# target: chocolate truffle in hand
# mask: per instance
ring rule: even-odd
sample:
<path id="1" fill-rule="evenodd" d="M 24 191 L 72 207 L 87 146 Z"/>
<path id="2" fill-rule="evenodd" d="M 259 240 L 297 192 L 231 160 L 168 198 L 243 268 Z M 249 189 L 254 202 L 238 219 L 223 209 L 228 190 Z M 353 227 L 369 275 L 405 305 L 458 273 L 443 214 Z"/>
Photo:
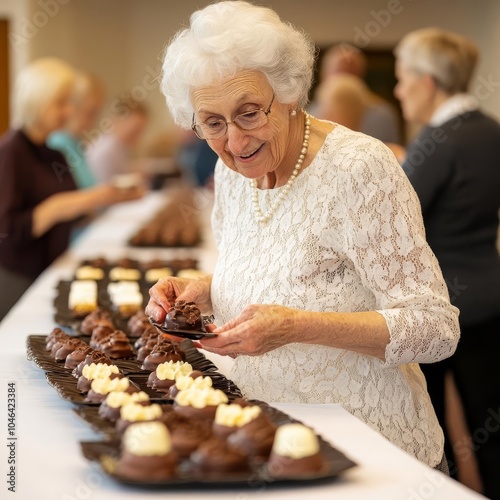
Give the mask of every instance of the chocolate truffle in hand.
<path id="1" fill-rule="evenodd" d="M 176 302 L 172 308 L 168 311 L 163 324 L 166 329 L 173 330 L 205 331 L 201 315 L 201 312 L 194 302 L 186 302 L 181 300 Z"/>
<path id="2" fill-rule="evenodd" d="M 129 426 L 124 433 L 121 444 L 122 454 L 117 465 L 116 474 L 125 478 L 140 481 L 160 481 L 172 477 L 175 473 L 177 457 L 172 447 L 170 434 L 166 426 L 159 422 L 141 422 Z"/>

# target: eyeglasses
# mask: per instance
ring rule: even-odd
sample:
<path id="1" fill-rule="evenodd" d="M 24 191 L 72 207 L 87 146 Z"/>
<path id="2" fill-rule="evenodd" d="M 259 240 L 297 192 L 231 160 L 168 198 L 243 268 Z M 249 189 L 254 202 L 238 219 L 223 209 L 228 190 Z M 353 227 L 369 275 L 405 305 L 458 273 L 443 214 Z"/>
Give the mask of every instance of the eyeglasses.
<path id="1" fill-rule="evenodd" d="M 236 116 L 233 121 L 228 122 L 223 119 L 211 118 L 204 122 L 200 123 L 196 123 L 194 114 L 191 128 L 200 139 L 207 139 L 211 140 L 221 138 L 226 134 L 229 124 L 231 123 L 243 130 L 250 131 L 261 127 L 268 123 L 268 119 L 275 96 L 273 95 L 272 99 L 267 109 L 265 110 L 261 108 L 243 113 Z"/>

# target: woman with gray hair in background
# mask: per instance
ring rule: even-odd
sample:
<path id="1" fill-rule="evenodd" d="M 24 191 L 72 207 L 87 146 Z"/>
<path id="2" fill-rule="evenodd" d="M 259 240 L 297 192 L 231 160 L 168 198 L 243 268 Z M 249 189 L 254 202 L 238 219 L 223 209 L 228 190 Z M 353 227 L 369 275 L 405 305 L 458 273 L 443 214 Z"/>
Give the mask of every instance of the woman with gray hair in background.
<path id="1" fill-rule="evenodd" d="M 163 278 L 151 290 L 147 312 L 158 321 L 165 319 L 166 311 L 177 300 L 195 301 L 205 312 L 214 312 L 217 338 L 202 340 L 203 349 L 235 358 L 232 376 L 247 397 L 298 403 L 337 403 L 429 466 L 444 469 L 443 438 L 417 362 L 434 362 L 452 355 L 459 337 L 456 307 L 451 306 L 440 270 L 425 238 L 418 201 L 408 181 L 391 152 L 379 141 L 331 122 L 318 120 L 304 112 L 312 77 L 315 50 L 311 39 L 281 19 L 273 10 L 238 1 L 216 3 L 192 14 L 189 27 L 179 32 L 167 48 L 163 68 L 162 89 L 175 122 L 185 128 L 191 127 L 220 156 L 215 171 L 215 200 L 212 222 L 219 255 L 214 275 L 198 280 Z"/>
<path id="2" fill-rule="evenodd" d="M 396 48 L 396 71 L 398 82 L 394 93 L 400 100 L 406 121 L 426 125 L 408 150 L 403 167 L 420 199 L 428 242 L 437 257 L 449 288 L 452 303 L 460 309 L 461 341 L 454 356 L 444 362 L 422 366 L 438 417 L 445 428 L 445 374 L 451 371 L 461 398 L 481 473 L 485 494 L 490 498 L 500 498 L 500 482 L 497 477 L 500 466 L 500 425 L 492 419 L 491 411 L 500 408 L 498 385 L 500 375 L 498 357 L 500 346 L 500 260 L 496 246 L 500 203 L 500 124 L 478 110 L 478 100 L 467 92 L 478 58 L 477 47 L 469 40 L 456 34 L 437 29 L 422 29 L 405 36 Z M 454 453 L 450 446 L 446 453 Z M 488 433 L 485 441 L 483 429 Z M 464 453 L 457 448 L 457 455 Z"/>
<path id="3" fill-rule="evenodd" d="M 109 185 L 77 191 L 71 170 L 62 154 L 46 146 L 46 141 L 50 133 L 63 127 L 68 119 L 71 110 L 70 105 L 76 73 L 69 65 L 56 58 L 43 58 L 32 63 L 22 70 L 16 80 L 14 97 L 15 119 L 14 128 L 5 133 L 0 139 L 0 280 L 2 287 L 0 301 L 0 321 L 40 273 L 68 248 L 72 228 L 76 219 L 101 207 L 142 196 L 143 189 L 125 191 Z"/>

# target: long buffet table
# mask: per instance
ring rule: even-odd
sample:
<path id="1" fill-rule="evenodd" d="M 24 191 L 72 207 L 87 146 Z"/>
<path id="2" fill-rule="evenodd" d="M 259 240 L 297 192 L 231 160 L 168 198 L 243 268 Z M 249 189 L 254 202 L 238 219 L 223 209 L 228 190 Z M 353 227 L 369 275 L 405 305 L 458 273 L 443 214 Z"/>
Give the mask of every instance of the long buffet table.
<path id="1" fill-rule="evenodd" d="M 102 255 L 111 259 L 126 256 L 141 259 L 193 256 L 199 259 L 201 269 L 212 271 L 216 255 L 208 229 L 201 249 L 179 250 L 126 249 L 125 243 L 130 235 L 164 203 L 168 193 L 154 193 L 142 200 L 115 207 L 100 216 L 73 247 L 38 279 L 0 325 L 0 450 L 1 469 L 0 498 L 10 498 L 8 488 L 9 456 L 5 452 L 9 443 L 7 402 L 8 384 L 15 381 L 16 395 L 15 448 L 16 498 L 44 500 L 98 500 L 160 498 L 248 500 L 252 498 L 280 500 L 332 498 L 370 500 L 470 499 L 484 498 L 422 464 L 393 445 L 380 435 L 337 405 L 314 405 L 280 404 L 275 406 L 310 426 L 359 465 L 332 482 L 296 487 L 266 487 L 262 485 L 239 489 L 211 490 L 153 491 L 130 488 L 116 483 L 83 457 L 79 448 L 79 441 L 101 440 L 87 425 L 72 413 L 73 404 L 61 399 L 53 388 L 48 385 L 43 371 L 27 360 L 25 342 L 29 333 L 48 334 L 54 327 L 52 302 L 55 294 L 54 288 L 59 279 L 69 279 L 80 259 Z M 197 198 L 197 209 L 208 228 L 210 211 L 210 196 L 202 191 Z M 231 360 L 206 353 L 225 375 L 229 375 Z"/>

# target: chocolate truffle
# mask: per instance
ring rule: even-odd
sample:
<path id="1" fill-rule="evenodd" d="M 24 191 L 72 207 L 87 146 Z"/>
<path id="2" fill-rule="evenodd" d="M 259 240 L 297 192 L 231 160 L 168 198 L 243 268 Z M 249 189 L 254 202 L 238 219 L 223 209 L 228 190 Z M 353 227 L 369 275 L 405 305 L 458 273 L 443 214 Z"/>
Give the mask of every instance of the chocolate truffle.
<path id="1" fill-rule="evenodd" d="M 177 458 L 172 446 L 170 434 L 166 426 L 159 422 L 141 422 L 129 426 L 123 436 L 121 446 L 122 454 L 117 464 L 116 474 L 124 478 L 140 481 L 159 481 L 175 476 Z"/>
<path id="2" fill-rule="evenodd" d="M 230 447 L 227 442 L 221 439 L 214 437 L 200 444 L 198 448 L 191 454 L 190 460 L 195 471 L 203 472 L 205 474 L 215 474 L 247 471 L 249 467 L 248 458 L 241 452 Z"/>
<path id="3" fill-rule="evenodd" d="M 130 337 L 136 338 L 141 336 L 144 332 L 144 331 L 148 329 L 152 326 L 149 320 L 144 311 L 140 310 L 130 318 L 127 324 L 128 329 Z"/>
<path id="4" fill-rule="evenodd" d="M 73 370 L 72 375 L 76 378 L 82 377 L 83 369 L 84 367 L 93 363 L 96 364 L 103 364 L 112 365 L 111 359 L 107 356 L 100 350 L 94 350 L 89 354 L 88 354 L 82 362 Z"/>
<path id="5" fill-rule="evenodd" d="M 186 375 L 181 374 L 177 374 L 175 378 L 175 384 L 171 386 L 169 390 L 169 394 L 171 398 L 175 399 L 180 390 L 184 390 L 192 388 L 202 389 L 203 388 L 212 387 L 212 379 L 208 376 L 204 377 L 201 371 L 196 370 Z"/>
<path id="6" fill-rule="evenodd" d="M 102 351 L 108 356 L 112 359 L 119 359 L 130 358 L 134 356 L 134 353 L 130 344 L 128 338 L 124 332 L 119 330 L 116 330 L 108 336 L 101 342 L 99 346 Z"/>
<path id="7" fill-rule="evenodd" d="M 77 388 L 80 392 L 84 394 L 88 393 L 91 387 L 91 382 L 95 379 L 99 378 L 124 377 L 120 373 L 118 367 L 114 365 L 110 365 L 103 363 L 92 363 L 89 365 L 85 365 L 82 370 L 82 375 L 78 379 L 77 384 Z"/>
<path id="8" fill-rule="evenodd" d="M 178 345 L 159 336 L 157 343 L 143 361 L 142 368 L 143 370 L 154 371 L 158 365 L 170 361 L 185 361 L 186 357 L 184 352 Z"/>
<path id="9" fill-rule="evenodd" d="M 114 423 L 119 419 L 121 407 L 125 405 L 125 404 L 149 401 L 149 395 L 142 391 L 130 394 L 126 392 L 111 391 L 113 392 L 108 393 L 105 400 L 100 404 L 98 412 L 99 416 Z"/>
<path id="10" fill-rule="evenodd" d="M 164 420 L 171 433 L 173 448 L 181 458 L 188 458 L 200 445 L 211 437 L 212 432 L 209 420 L 194 420 L 183 417 L 176 412 L 172 412 L 173 417 Z"/>
<path id="11" fill-rule="evenodd" d="M 66 357 L 65 367 L 72 370 L 76 368 L 78 364 L 82 362 L 86 357 L 89 354 L 94 350 L 86 344 L 77 348 Z"/>
<path id="12" fill-rule="evenodd" d="M 187 418 L 202 419 L 207 419 L 214 420 L 218 404 L 228 403 L 228 398 L 221 390 L 210 387 L 201 389 L 193 388 L 180 391 L 175 398 L 174 409 Z"/>
<path id="13" fill-rule="evenodd" d="M 277 427 L 270 422 L 266 415 L 261 412 L 257 412 L 255 408 L 261 408 L 254 406 L 250 406 L 242 410 L 243 418 L 247 411 L 249 421 L 243 425 L 228 437 L 228 443 L 235 448 L 252 457 L 259 461 L 264 461 L 268 459 L 272 448 Z"/>
<path id="14" fill-rule="evenodd" d="M 87 347 L 87 344 L 80 339 L 76 338 L 72 338 L 65 341 L 57 351 L 56 351 L 54 356 L 56 361 L 60 362 L 65 361 L 67 356 L 79 347 Z"/>
<path id="15" fill-rule="evenodd" d="M 150 324 L 150 328 L 146 329 L 136 341 L 135 340 L 134 347 L 138 350 L 146 345 L 150 340 L 154 340 L 155 345 L 160 335 L 156 329 L 151 325 Z"/>
<path id="16" fill-rule="evenodd" d="M 164 416 L 164 409 L 159 404 L 153 404 L 149 401 L 144 401 L 140 402 L 133 402 L 123 405 L 120 410 L 120 417 L 116 423 L 116 430 L 119 434 L 123 433 L 128 426 L 135 422 L 146 421 L 160 421 Z"/>
<path id="17" fill-rule="evenodd" d="M 251 406 L 245 403 L 241 405 L 234 402 L 231 404 L 222 404 L 218 406 L 213 425 L 214 434 L 219 437 L 225 439 L 230 435 L 237 431 L 242 427 L 258 417 L 262 412 L 261 408 L 255 405 Z"/>
<path id="18" fill-rule="evenodd" d="M 101 309 L 96 309 L 91 313 L 86 316 L 83 320 L 80 327 L 80 331 L 85 335 L 90 335 L 95 327 L 96 327 L 98 323 L 104 320 L 111 322 L 111 316 L 109 312 Z"/>
<path id="19" fill-rule="evenodd" d="M 102 403 L 106 398 L 107 394 L 112 391 L 121 392 L 126 392 L 130 393 L 139 392 L 139 388 L 126 377 L 117 375 L 106 378 L 97 378 L 91 381 L 91 388 L 86 397 L 86 402 L 97 403 Z"/>
<path id="20" fill-rule="evenodd" d="M 204 331 L 204 326 L 202 321 L 201 312 L 194 302 L 186 302 L 182 300 L 175 302 L 174 306 L 168 311 L 163 324 L 164 327 L 170 330 L 181 330 Z"/>
<path id="21" fill-rule="evenodd" d="M 301 424 L 287 424 L 279 427 L 276 433 L 272 450 L 267 466 L 268 472 L 275 477 L 289 477 L 306 476 L 320 471 L 324 466 L 324 458 L 321 452 L 318 439 L 314 432 L 309 428 Z"/>
<path id="22" fill-rule="evenodd" d="M 59 328 L 55 328 L 47 337 L 45 343 L 46 341 L 46 349 L 47 351 L 51 351 L 54 344 L 59 341 L 64 339 L 68 340 L 72 337 Z"/>
<path id="23" fill-rule="evenodd" d="M 112 333 L 115 329 L 114 325 L 110 322 L 104 320 L 99 322 L 96 326 L 92 331 L 91 337 L 89 343 L 90 346 L 95 349 L 99 349 L 102 341 Z"/>
<path id="24" fill-rule="evenodd" d="M 186 375 L 192 372 L 192 366 L 188 363 L 181 361 L 174 362 L 170 360 L 169 362 L 163 363 L 157 366 L 156 370 L 151 373 L 148 379 L 147 386 L 162 392 L 168 393 L 169 389 L 175 382 L 177 376 L 182 374 Z"/>

